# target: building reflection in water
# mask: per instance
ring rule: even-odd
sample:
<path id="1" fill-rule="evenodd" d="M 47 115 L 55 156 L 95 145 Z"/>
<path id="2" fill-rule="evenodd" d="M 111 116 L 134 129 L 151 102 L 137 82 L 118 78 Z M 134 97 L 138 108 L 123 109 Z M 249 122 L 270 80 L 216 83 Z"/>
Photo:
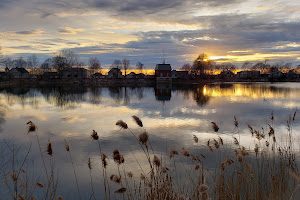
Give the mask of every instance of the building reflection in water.
<path id="1" fill-rule="evenodd" d="M 171 93 L 172 87 L 172 83 L 170 82 L 162 83 L 164 82 L 160 82 L 156 84 L 155 91 L 155 96 L 157 101 L 170 101 L 171 99 Z"/>

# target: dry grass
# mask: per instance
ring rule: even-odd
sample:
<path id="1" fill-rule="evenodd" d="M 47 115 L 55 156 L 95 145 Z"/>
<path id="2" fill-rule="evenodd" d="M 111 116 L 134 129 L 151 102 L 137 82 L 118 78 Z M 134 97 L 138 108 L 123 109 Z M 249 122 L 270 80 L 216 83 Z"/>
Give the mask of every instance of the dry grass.
<path id="1" fill-rule="evenodd" d="M 103 185 L 105 189 L 105 199 L 168 199 L 172 200 L 187 199 L 233 199 L 237 200 L 244 199 L 250 200 L 267 199 L 289 199 L 300 180 L 297 167 L 296 153 L 293 142 L 293 124 L 296 118 L 297 111 L 287 120 L 287 130 L 286 145 L 279 144 L 276 139 L 276 132 L 273 125 L 274 117 L 273 112 L 270 117 L 272 125 L 268 124 L 266 129 L 256 129 L 248 124 L 249 134 L 252 138 L 253 146 L 245 147 L 241 146 L 240 138 L 232 137 L 232 141 L 224 140 L 220 135 L 209 139 L 205 148 L 199 148 L 197 153 L 182 147 L 180 155 L 176 149 L 170 149 L 169 156 L 156 154 L 148 152 L 148 146 L 151 140 L 151 135 L 146 131 L 140 118 L 136 116 L 132 116 L 134 120 L 141 129 L 140 134 L 135 134 L 124 121 L 120 120 L 116 123 L 122 130 L 135 138 L 149 164 L 146 168 L 141 166 L 138 159 L 133 155 L 142 174 L 135 174 L 131 171 L 126 170 L 126 160 L 119 150 L 115 149 L 111 156 L 115 163 L 109 163 L 110 156 L 102 152 L 98 133 L 94 129 L 90 137 L 98 144 L 100 155 L 99 155 L 102 166 Z M 24 184 L 28 189 L 31 183 L 19 174 L 27 174 L 26 170 L 22 169 L 24 164 L 17 166 L 13 163 L 13 170 L 8 174 L 4 174 L 5 186 L 9 188 L 10 194 L 13 199 L 63 199 L 63 197 L 56 194 L 57 184 L 53 160 L 54 155 L 52 144 L 50 140 L 46 146 L 46 152 L 49 156 L 49 163 L 46 167 L 45 157 L 41 154 L 45 168 L 46 180 L 33 180 L 31 189 L 25 190 Z M 104 199 L 95 195 L 92 170 L 97 169 L 101 166 L 92 165 L 93 160 L 89 157 L 87 164 L 91 181 L 91 190 L 90 199 Z M 69 144 L 65 141 L 65 149 L 69 156 L 73 169 L 79 200 L 81 197 L 80 190 Z M 28 133 L 38 131 L 37 126 L 29 120 L 28 125 Z M 215 157 L 215 167 L 208 167 L 207 158 Z M 233 128 L 239 133 L 239 123 L 234 115 Z M 106 170 L 108 165 L 114 165 L 115 172 L 109 175 Z M 192 134 L 191 139 L 195 145 L 199 145 L 199 138 Z M 212 126 L 212 132 L 218 132 L 219 128 L 215 122 L 211 122 Z M 16 151 L 9 145 L 14 161 L 16 156 Z M 26 162 L 27 155 L 22 162 Z M 37 136 L 38 145 L 40 144 Z"/>

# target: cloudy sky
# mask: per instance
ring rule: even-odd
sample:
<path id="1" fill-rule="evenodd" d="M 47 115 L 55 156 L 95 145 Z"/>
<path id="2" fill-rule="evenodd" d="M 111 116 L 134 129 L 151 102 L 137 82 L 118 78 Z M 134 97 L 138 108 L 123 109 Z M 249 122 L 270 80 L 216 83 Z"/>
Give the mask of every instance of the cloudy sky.
<path id="1" fill-rule="evenodd" d="M 295 0 L 178 0 L 57 0 L 0 0 L 0 45 L 5 55 L 15 57 L 36 54 L 40 57 L 40 62 L 54 53 L 63 49 L 70 49 L 80 55 L 83 61 L 92 56 L 98 56 L 103 66 L 111 64 L 113 60 L 127 58 L 134 64 L 139 61 L 144 62 L 149 69 L 162 60 L 164 50 L 167 62 L 171 63 L 177 69 L 187 62 L 191 62 L 200 53 L 204 52 L 219 62 L 232 62 L 236 64 L 240 64 L 246 61 L 263 61 L 267 58 L 269 63 L 280 62 L 292 62 L 294 66 L 300 64 L 300 2 Z"/>

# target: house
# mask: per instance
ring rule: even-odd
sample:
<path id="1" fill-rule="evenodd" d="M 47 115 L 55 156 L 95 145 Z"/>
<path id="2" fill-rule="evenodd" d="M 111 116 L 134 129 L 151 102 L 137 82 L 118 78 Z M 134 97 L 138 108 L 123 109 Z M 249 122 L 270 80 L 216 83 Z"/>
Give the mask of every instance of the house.
<path id="1" fill-rule="evenodd" d="M 60 71 L 60 73 L 61 77 L 64 78 L 73 78 L 82 79 L 87 78 L 87 69 L 83 68 L 67 68 Z"/>
<path id="2" fill-rule="evenodd" d="M 296 73 L 292 70 L 290 70 L 287 74 L 286 72 L 286 77 L 292 79 L 299 78 L 299 74 Z"/>
<path id="3" fill-rule="evenodd" d="M 52 79 L 59 78 L 59 76 L 58 72 L 44 72 L 42 76 L 42 78 L 48 79 Z"/>
<path id="4" fill-rule="evenodd" d="M 92 78 L 100 79 L 98 78 L 104 78 L 105 76 L 98 72 L 94 74 L 93 73 Z"/>
<path id="5" fill-rule="evenodd" d="M 30 76 L 29 72 L 24 68 L 23 68 L 15 67 L 17 68 L 13 68 L 9 70 L 8 68 L 5 68 L 5 72 L 6 72 L 8 77 L 13 78 L 29 78 Z"/>
<path id="6" fill-rule="evenodd" d="M 270 74 L 269 75 L 270 78 L 283 78 L 284 76 L 284 74 L 283 73 L 279 71 L 274 71 L 276 72 L 273 72 Z"/>
<path id="7" fill-rule="evenodd" d="M 142 73 L 138 73 L 140 74 L 136 74 L 137 78 L 142 79 L 146 78 L 146 75 Z"/>
<path id="8" fill-rule="evenodd" d="M 133 79 L 137 78 L 137 74 L 136 74 L 133 72 L 130 73 L 125 77 L 130 78 L 135 78 Z"/>
<path id="9" fill-rule="evenodd" d="M 172 78 L 172 69 L 170 64 L 157 64 L 155 68 L 155 74 L 156 80 L 171 80 Z"/>
<path id="10" fill-rule="evenodd" d="M 230 70 L 226 70 L 222 71 L 219 75 L 220 78 L 233 78 L 234 77 L 234 73 Z"/>
<path id="11" fill-rule="evenodd" d="M 111 68 L 111 69 L 108 73 L 108 78 L 122 78 L 122 73 L 120 69 L 118 68 Z"/>
<path id="12" fill-rule="evenodd" d="M 237 73 L 237 77 L 240 78 L 259 78 L 261 75 L 260 71 L 241 71 Z"/>

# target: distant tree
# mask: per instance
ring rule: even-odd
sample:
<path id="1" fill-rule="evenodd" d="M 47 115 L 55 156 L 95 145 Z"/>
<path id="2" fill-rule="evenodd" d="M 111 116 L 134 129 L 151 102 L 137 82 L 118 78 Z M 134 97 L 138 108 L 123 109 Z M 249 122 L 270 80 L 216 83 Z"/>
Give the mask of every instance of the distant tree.
<path id="1" fill-rule="evenodd" d="M 6 68 L 11 69 L 13 66 L 13 60 L 11 58 L 7 57 L 3 57 L 1 60 L 1 64 Z"/>
<path id="2" fill-rule="evenodd" d="M 144 67 L 144 64 L 140 62 L 139 62 L 136 64 L 136 68 L 141 71 L 140 72 L 141 74 Z"/>
<path id="3" fill-rule="evenodd" d="M 242 68 L 243 69 L 249 69 L 251 67 L 252 63 L 248 61 L 247 61 L 243 63 Z"/>
<path id="4" fill-rule="evenodd" d="M 202 53 L 194 60 L 193 65 L 192 67 L 194 71 L 198 74 L 202 75 L 206 73 L 206 70 L 209 70 L 213 65 L 213 61 L 209 59 L 209 58 L 206 53 Z"/>
<path id="5" fill-rule="evenodd" d="M 63 70 L 63 69 L 75 67 L 77 66 L 78 67 L 80 62 L 79 61 L 79 56 L 77 55 L 73 52 L 69 50 L 62 50 L 62 51 L 55 54 L 54 55 L 52 58 L 52 60 L 53 68 L 57 70 L 59 72 Z"/>
<path id="6" fill-rule="evenodd" d="M 125 77 L 126 79 L 127 71 L 129 69 L 130 65 L 130 61 L 128 59 L 124 58 L 122 61 L 123 65 L 123 68 L 125 73 Z"/>
<path id="7" fill-rule="evenodd" d="M 53 66 L 53 59 L 52 58 L 48 58 L 41 64 L 40 69 L 44 70 L 48 70 L 52 68 Z"/>
<path id="8" fill-rule="evenodd" d="M 70 50 L 63 50 L 59 53 L 58 54 L 58 55 L 65 58 L 65 61 L 67 65 L 71 67 L 76 66 L 80 65 L 79 64 L 79 56 L 72 51 Z"/>
<path id="9" fill-rule="evenodd" d="M 30 56 L 27 58 L 27 67 L 30 69 L 36 68 L 39 64 L 39 62 L 37 56 L 34 54 Z"/>
<path id="10" fill-rule="evenodd" d="M 39 62 L 37 56 L 34 54 L 32 55 L 27 58 L 27 68 L 28 68 L 32 71 L 29 71 L 33 74 L 35 74 L 36 70 L 35 70 L 39 64 Z"/>
<path id="11" fill-rule="evenodd" d="M 114 60 L 113 64 L 112 62 L 111 68 L 116 68 L 121 69 L 122 65 L 122 62 L 119 60 Z"/>
<path id="12" fill-rule="evenodd" d="M 286 63 L 284 66 L 285 69 L 290 69 L 292 67 L 292 63 Z"/>
<path id="13" fill-rule="evenodd" d="M 22 58 L 24 57 L 19 57 L 18 59 L 14 60 L 13 59 L 13 63 L 14 67 L 19 68 L 26 68 L 27 64 L 27 62 Z"/>
<path id="14" fill-rule="evenodd" d="M 236 66 L 231 63 L 227 62 L 229 63 L 224 63 L 219 65 L 219 69 L 222 69 L 223 71 L 230 70 L 235 70 L 236 68 Z"/>
<path id="15" fill-rule="evenodd" d="M 190 72 L 192 70 L 192 66 L 188 63 L 187 63 L 183 64 L 184 65 L 180 68 L 183 70 L 188 71 Z"/>
<path id="16" fill-rule="evenodd" d="M 81 68 L 83 68 L 85 66 L 85 62 L 81 61 L 79 61 L 76 67 Z"/>
<path id="17" fill-rule="evenodd" d="M 101 65 L 99 59 L 96 57 L 90 57 L 88 62 L 89 66 L 89 69 L 96 70 L 101 69 Z"/>
<path id="18" fill-rule="evenodd" d="M 57 70 L 59 72 L 60 72 L 65 69 L 67 68 L 71 68 L 73 66 L 69 65 L 69 64 L 66 59 L 66 57 L 61 56 L 63 55 L 58 54 L 56 55 L 52 58 L 53 68 Z"/>

